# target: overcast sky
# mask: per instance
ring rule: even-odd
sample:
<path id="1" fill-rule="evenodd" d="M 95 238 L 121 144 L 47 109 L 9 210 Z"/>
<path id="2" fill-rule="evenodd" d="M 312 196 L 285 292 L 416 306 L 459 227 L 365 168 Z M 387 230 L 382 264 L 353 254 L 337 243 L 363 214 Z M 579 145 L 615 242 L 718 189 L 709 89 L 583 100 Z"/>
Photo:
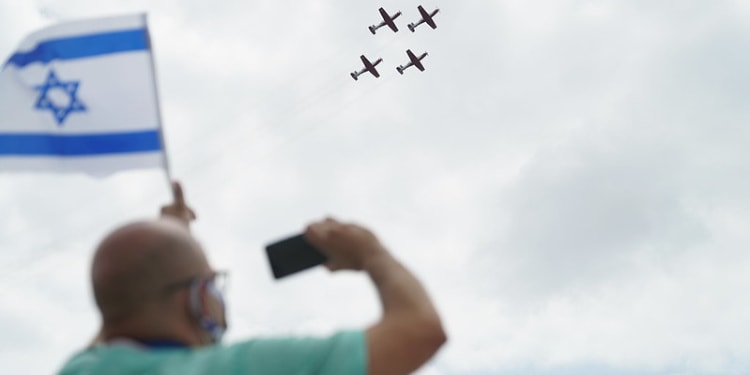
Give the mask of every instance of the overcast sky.
<path id="1" fill-rule="evenodd" d="M 232 325 L 228 342 L 275 334 L 327 334 L 338 329 L 363 327 L 380 314 L 376 296 L 363 274 L 332 275 L 320 268 L 274 283 L 262 249 L 265 243 L 300 230 L 308 222 L 328 214 L 366 224 L 425 282 L 445 320 L 450 341 L 420 375 L 543 374 L 674 375 L 750 373 L 750 147 L 750 0 L 531 0 L 426 2 L 425 8 L 440 7 L 436 31 L 423 26 L 412 35 L 405 25 L 418 19 L 417 1 L 310 1 L 287 4 L 279 1 L 113 0 L 0 0 L 0 58 L 5 60 L 28 33 L 57 21 L 148 11 L 158 73 L 167 146 L 173 175 L 182 181 L 199 218 L 193 229 L 217 267 L 230 270 L 229 312 Z M 108 231 L 127 221 L 154 216 L 169 196 L 163 171 L 124 172 L 103 180 L 80 175 L 0 173 L 0 359 L 7 374 L 50 374 L 91 339 L 100 324 L 90 293 L 88 269 L 93 248 Z M 398 34 L 382 28 L 375 37 L 366 28 L 379 21 L 378 6 L 403 13 Z M 360 68 L 359 55 L 382 59 L 380 80 L 366 75 L 355 83 L 348 74 Z M 409 68 L 402 77 L 394 69 L 407 61 L 406 49 L 429 52 L 423 73 Z"/>

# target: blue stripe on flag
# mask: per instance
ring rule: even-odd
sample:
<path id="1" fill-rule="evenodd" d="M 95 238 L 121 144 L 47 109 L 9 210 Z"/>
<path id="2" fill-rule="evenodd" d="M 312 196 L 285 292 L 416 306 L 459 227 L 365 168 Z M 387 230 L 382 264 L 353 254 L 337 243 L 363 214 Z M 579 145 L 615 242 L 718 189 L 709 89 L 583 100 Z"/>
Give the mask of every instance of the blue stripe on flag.
<path id="1" fill-rule="evenodd" d="M 48 40 L 39 43 L 33 50 L 12 55 L 5 65 L 14 65 L 20 68 L 35 62 L 48 63 L 53 60 L 66 60 L 84 58 L 129 51 L 148 50 L 148 41 L 146 29 L 129 30 Z"/>
<path id="2" fill-rule="evenodd" d="M 162 148 L 159 130 L 146 131 L 121 133 L 99 134 L 71 135 L 29 134 L 18 134 L 0 133 L 0 156 L 91 156 L 113 154 L 148 152 L 160 151 Z"/>

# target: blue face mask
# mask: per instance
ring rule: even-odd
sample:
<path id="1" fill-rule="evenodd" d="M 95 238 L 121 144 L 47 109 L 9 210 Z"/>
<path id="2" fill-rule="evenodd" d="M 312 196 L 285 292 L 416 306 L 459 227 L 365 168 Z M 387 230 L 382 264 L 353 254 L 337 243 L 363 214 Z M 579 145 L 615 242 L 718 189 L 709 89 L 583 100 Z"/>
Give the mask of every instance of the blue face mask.
<path id="1" fill-rule="evenodd" d="M 226 324 L 221 324 L 213 317 L 209 315 L 200 308 L 196 300 L 193 307 L 199 316 L 199 325 L 210 335 L 211 343 L 215 344 L 220 343 L 226 331 Z M 205 283 L 204 289 L 207 295 L 214 299 L 220 306 L 223 313 L 226 312 L 225 300 L 221 292 L 211 280 Z M 223 318 L 224 322 L 226 322 L 226 318 Z"/>

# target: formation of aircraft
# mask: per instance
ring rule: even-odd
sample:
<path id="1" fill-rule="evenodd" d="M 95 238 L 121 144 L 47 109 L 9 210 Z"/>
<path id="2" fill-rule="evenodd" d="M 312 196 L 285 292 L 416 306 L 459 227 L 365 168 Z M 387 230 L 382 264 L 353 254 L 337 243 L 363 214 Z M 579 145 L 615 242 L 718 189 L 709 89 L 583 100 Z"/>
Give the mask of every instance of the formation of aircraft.
<path id="1" fill-rule="evenodd" d="M 399 11 L 391 16 L 383 7 L 378 10 L 382 19 L 381 23 L 377 25 L 372 25 L 367 28 L 374 36 L 379 28 L 387 26 L 394 32 L 398 32 L 398 28 L 394 21 L 403 14 Z M 407 26 L 411 32 L 415 32 L 416 28 L 423 23 L 434 29 L 438 28 L 433 18 L 439 12 L 439 8 L 431 12 L 426 11 L 421 4 L 417 8 L 422 18 L 416 22 L 410 23 Z M 373 62 L 363 55 L 360 58 L 364 67 L 360 70 L 349 73 L 354 80 L 358 80 L 359 76 L 368 72 L 376 78 L 381 76 L 375 67 L 384 60 L 379 58 Z M 429 54 L 426 52 L 417 57 L 409 48 L 406 52 L 409 60 L 405 65 L 401 65 L 396 68 L 399 74 L 403 75 L 404 70 L 412 66 L 414 66 L 421 71 L 426 70 L 421 61 Z"/>

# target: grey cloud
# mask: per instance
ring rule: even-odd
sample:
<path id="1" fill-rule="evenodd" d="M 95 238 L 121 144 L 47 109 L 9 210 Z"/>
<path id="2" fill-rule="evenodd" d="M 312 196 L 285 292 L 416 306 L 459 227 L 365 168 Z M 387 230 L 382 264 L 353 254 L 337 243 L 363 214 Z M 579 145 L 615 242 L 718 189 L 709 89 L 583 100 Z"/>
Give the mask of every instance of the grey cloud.
<path id="1" fill-rule="evenodd" d="M 505 241 L 499 246 L 503 259 L 512 259 L 517 263 L 526 287 L 557 290 L 615 277 L 631 275 L 635 255 L 641 251 L 674 253 L 685 251 L 708 240 L 709 235 L 703 224 L 682 201 L 684 187 L 680 185 L 684 166 L 674 153 L 651 145 L 616 141 L 592 147 L 585 142 L 572 141 L 559 149 L 544 152 L 530 165 L 506 198 L 508 203 L 510 223 Z"/>

